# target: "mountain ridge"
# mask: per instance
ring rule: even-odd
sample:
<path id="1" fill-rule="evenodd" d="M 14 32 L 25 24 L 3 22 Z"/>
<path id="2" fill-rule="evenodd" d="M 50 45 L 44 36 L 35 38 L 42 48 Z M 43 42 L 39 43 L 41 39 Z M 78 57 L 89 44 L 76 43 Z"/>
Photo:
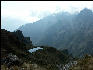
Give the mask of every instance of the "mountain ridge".
<path id="1" fill-rule="evenodd" d="M 82 10 L 81 9 L 80 13 L 73 15 L 71 15 L 67 13 L 63 13 L 63 14 L 61 13 L 57 14 L 50 19 L 48 20 L 43 20 L 43 19 L 32 24 L 29 24 L 29 26 L 29 28 L 27 30 L 25 27 L 28 27 L 28 26 L 24 25 L 24 27 L 22 27 L 19 28 L 19 30 L 22 30 L 24 35 L 26 35 L 31 36 L 33 43 L 33 44 L 37 45 L 52 46 L 58 49 L 63 49 L 65 48 L 69 50 L 71 54 L 72 52 L 74 56 L 81 56 L 87 53 L 90 54 L 92 54 L 93 56 L 93 47 L 92 49 L 93 43 L 92 45 L 93 41 L 93 19 L 92 21 L 93 17 L 93 12 L 90 10 L 86 8 Z M 43 23 L 44 25 L 45 23 L 45 26 L 45 27 L 44 27 Z M 44 31 L 44 29 L 46 26 L 46 28 Z M 39 22 L 42 21 L 44 22 Z M 55 21 L 57 22 L 52 22 Z M 47 18 L 49 18 L 48 16 Z M 53 18 L 54 17 L 56 18 Z M 33 26 L 34 25 L 36 26 Z M 29 30 L 31 31 L 28 31 Z M 26 33 L 27 32 L 29 33 Z"/>

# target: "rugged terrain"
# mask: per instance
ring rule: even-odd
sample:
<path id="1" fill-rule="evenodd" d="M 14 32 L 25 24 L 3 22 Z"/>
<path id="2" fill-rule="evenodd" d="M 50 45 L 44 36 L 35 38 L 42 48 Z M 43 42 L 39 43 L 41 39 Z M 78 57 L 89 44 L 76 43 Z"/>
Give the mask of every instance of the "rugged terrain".
<path id="1" fill-rule="evenodd" d="M 44 49 L 40 50 L 36 50 L 38 51 L 31 53 L 27 50 L 34 48 L 38 46 L 34 46 L 32 43 L 32 42 L 29 37 L 24 37 L 22 33 L 22 31 L 18 30 L 14 32 L 6 31 L 8 30 L 1 29 L 1 70 L 5 70 L 7 69 L 12 70 L 10 69 L 17 70 L 23 70 L 21 69 L 30 70 L 59 70 L 58 66 L 61 65 L 63 65 L 67 63 L 74 58 L 71 57 L 73 56 L 70 56 L 67 50 L 68 49 L 61 50 L 57 50 L 56 48 L 45 46 L 39 46 Z"/>

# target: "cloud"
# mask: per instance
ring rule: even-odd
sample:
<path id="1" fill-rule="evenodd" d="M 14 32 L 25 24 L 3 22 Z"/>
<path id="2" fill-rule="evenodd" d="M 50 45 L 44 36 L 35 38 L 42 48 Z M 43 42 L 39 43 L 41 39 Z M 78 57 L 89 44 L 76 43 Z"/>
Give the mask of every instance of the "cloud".
<path id="1" fill-rule="evenodd" d="M 16 20 L 16 19 L 21 21 L 25 23 L 22 24 L 26 23 L 24 24 L 31 22 L 31 23 L 36 21 L 40 19 L 53 13 L 56 13 L 62 11 L 68 11 L 69 13 L 73 13 L 77 11 L 79 11 L 86 7 L 87 8 L 91 9 L 92 11 L 93 9 L 93 1 L 1 1 L 1 19 L 3 16 L 6 22 L 6 18 L 12 18 Z"/>
<path id="2" fill-rule="evenodd" d="M 73 13 L 73 12 L 78 10 L 78 11 L 85 7 L 92 9 L 93 9 L 93 2 L 89 1 L 90 2 L 86 1 L 2 1 L 1 4 L 1 15 L 3 16 L 7 16 L 20 19 L 21 20 L 28 21 L 32 22 L 36 19 L 37 20 L 40 18 L 45 17 L 43 16 L 47 16 L 44 14 L 50 14 L 61 11 L 67 11 L 71 13 Z M 31 19 L 34 17 L 35 19 L 34 20 L 27 20 L 28 18 Z"/>

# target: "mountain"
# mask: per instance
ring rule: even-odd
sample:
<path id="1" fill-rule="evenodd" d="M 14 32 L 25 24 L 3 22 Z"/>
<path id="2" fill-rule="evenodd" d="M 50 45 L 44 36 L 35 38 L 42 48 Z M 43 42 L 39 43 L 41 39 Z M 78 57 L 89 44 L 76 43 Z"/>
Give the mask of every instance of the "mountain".
<path id="1" fill-rule="evenodd" d="M 33 42 L 33 44 L 37 43 L 44 35 L 46 30 L 52 25 L 56 23 L 56 20 L 53 20 L 57 18 L 53 16 L 47 16 L 49 17 L 45 17 L 45 18 L 38 21 L 34 23 L 29 23 L 25 25 L 22 25 L 24 26 L 17 28 L 20 30 L 22 30 L 24 36 L 28 36 L 32 38 L 31 39 Z"/>
<path id="2" fill-rule="evenodd" d="M 92 37 L 93 33 L 93 12 L 89 9 L 86 8 L 82 10 L 77 14 L 74 14 L 72 15 L 66 12 L 62 13 L 55 14 L 48 16 L 47 17 L 35 22 L 32 24 L 30 23 L 23 26 L 18 29 L 21 30 L 22 30 L 24 35 L 26 36 L 30 36 L 33 42 L 33 44 L 37 45 L 52 46 L 58 49 L 68 49 L 71 54 L 72 52 L 73 56 L 77 56 L 81 57 L 82 55 L 89 54 L 93 55 L 93 35 Z"/>
<path id="3" fill-rule="evenodd" d="M 40 20 L 33 23 L 29 23 L 18 28 L 18 29 L 22 31 L 24 36 L 28 36 L 31 37 L 31 41 L 32 40 L 34 45 L 37 45 L 38 41 L 39 43 L 40 41 L 44 36 L 45 38 L 46 32 L 48 32 L 48 29 L 52 27 L 50 26 L 54 26 L 56 23 L 60 22 L 60 21 L 63 15 L 64 17 L 63 21 L 66 17 L 64 16 L 70 17 L 67 19 L 71 19 L 72 15 L 71 17 L 70 14 L 66 12 L 62 12 L 64 13 L 55 14 L 48 16 Z"/>

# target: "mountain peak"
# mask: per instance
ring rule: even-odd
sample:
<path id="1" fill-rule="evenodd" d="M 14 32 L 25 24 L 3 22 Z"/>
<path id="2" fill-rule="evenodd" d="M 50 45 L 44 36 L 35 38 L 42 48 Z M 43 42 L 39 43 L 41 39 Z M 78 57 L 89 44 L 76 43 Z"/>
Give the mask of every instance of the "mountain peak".
<path id="1" fill-rule="evenodd" d="M 92 10 L 88 9 L 89 8 L 85 8 L 79 12 L 81 13 L 79 14 L 84 15 L 85 13 L 85 15 L 89 14 L 93 14 Z"/>

